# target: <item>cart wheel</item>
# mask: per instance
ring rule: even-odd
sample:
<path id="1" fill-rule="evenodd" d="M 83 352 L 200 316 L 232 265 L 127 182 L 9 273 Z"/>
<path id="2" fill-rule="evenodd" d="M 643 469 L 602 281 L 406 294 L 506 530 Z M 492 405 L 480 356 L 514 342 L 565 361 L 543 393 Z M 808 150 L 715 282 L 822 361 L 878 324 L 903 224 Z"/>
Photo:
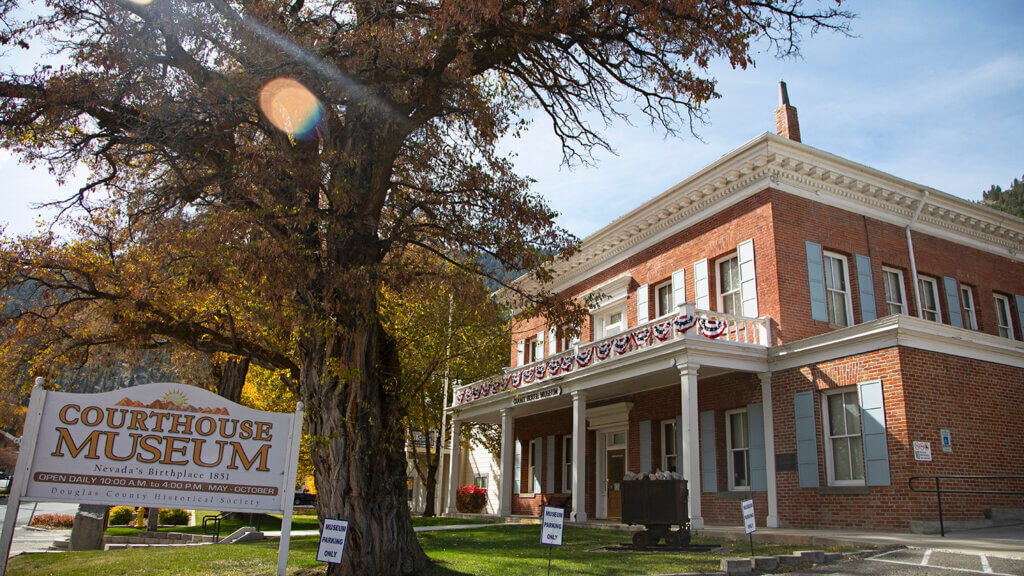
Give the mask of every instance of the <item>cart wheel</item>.
<path id="1" fill-rule="evenodd" d="M 666 545 L 670 548 L 678 548 L 682 545 L 681 542 L 681 534 L 678 532 L 670 532 L 665 535 L 665 541 Z"/>
<path id="2" fill-rule="evenodd" d="M 688 545 L 691 541 L 691 534 L 688 528 L 681 528 L 680 530 L 674 533 L 677 537 L 679 541 L 678 546 L 682 547 Z"/>
<path id="3" fill-rule="evenodd" d="M 649 535 L 647 531 L 638 531 L 640 532 L 635 532 L 632 538 L 633 546 L 641 548 L 645 548 L 649 546 L 650 542 Z"/>

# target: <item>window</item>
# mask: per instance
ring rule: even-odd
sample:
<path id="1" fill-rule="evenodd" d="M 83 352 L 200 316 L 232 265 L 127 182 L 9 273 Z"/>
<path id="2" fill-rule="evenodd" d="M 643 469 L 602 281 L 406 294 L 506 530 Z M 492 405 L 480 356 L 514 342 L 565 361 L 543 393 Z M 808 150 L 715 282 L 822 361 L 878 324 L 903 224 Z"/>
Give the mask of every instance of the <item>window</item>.
<path id="1" fill-rule="evenodd" d="M 662 434 L 661 439 L 662 453 L 661 470 L 666 471 L 677 472 L 677 441 L 676 420 L 666 420 L 661 423 Z"/>
<path id="2" fill-rule="evenodd" d="M 562 465 L 563 469 L 562 480 L 562 492 L 572 492 L 573 449 L 572 440 L 572 435 L 567 435 L 563 437 Z"/>
<path id="3" fill-rule="evenodd" d="M 733 256 L 717 262 L 718 275 L 719 311 L 726 314 L 742 315 L 742 303 L 740 289 L 739 263 L 738 256 Z"/>
<path id="4" fill-rule="evenodd" d="M 972 330 L 978 330 L 972 288 L 966 285 L 961 285 L 960 288 L 962 315 L 964 328 Z"/>
<path id="5" fill-rule="evenodd" d="M 536 470 L 535 463 L 537 462 L 541 446 L 538 439 L 534 439 L 529 442 L 528 449 L 528 469 L 526 482 L 526 486 L 529 487 L 531 493 L 538 491 L 538 480 L 540 471 Z"/>
<path id="6" fill-rule="evenodd" d="M 857 392 L 853 387 L 826 393 L 823 405 L 823 418 L 826 434 L 825 449 L 829 485 L 863 485 L 865 478 L 863 446 L 860 411 Z"/>
<path id="7" fill-rule="evenodd" d="M 656 310 L 656 317 L 660 317 L 670 313 L 673 309 L 673 300 L 672 296 L 673 288 L 671 281 L 655 286 Z"/>
<path id="8" fill-rule="evenodd" d="M 595 332 L 595 339 L 600 339 L 615 335 L 625 329 L 625 314 L 621 307 L 620 308 L 612 310 L 596 315 L 594 324 Z"/>
<path id="9" fill-rule="evenodd" d="M 488 476 L 489 475 L 485 474 L 475 476 L 474 481 L 474 485 L 480 488 L 487 489 L 488 485 Z"/>
<path id="10" fill-rule="evenodd" d="M 537 354 L 539 342 L 536 337 L 532 337 L 525 340 L 524 354 L 523 359 L 523 365 L 529 364 L 536 361 L 540 358 Z"/>
<path id="11" fill-rule="evenodd" d="M 999 335 L 1008 338 L 1013 339 L 1014 335 L 1011 317 L 1009 298 L 1003 295 L 995 294 L 995 301 L 997 320 Z"/>
<path id="12" fill-rule="evenodd" d="M 905 293 L 905 288 L 902 271 L 895 269 L 883 267 L 883 279 L 887 309 L 889 315 L 894 314 L 907 314 L 907 309 Z"/>
<path id="13" fill-rule="evenodd" d="M 727 429 L 727 439 L 729 483 L 729 490 L 750 490 L 748 415 L 745 409 L 726 411 Z"/>
<path id="14" fill-rule="evenodd" d="M 837 254 L 825 252 L 823 258 L 825 273 L 826 295 L 829 323 L 838 326 L 848 326 L 852 324 L 852 304 L 848 281 L 848 266 L 846 257 Z"/>
<path id="15" fill-rule="evenodd" d="M 938 322 L 942 322 L 941 311 L 939 306 L 938 283 L 934 278 L 919 276 L 919 286 L 921 302 L 922 318 Z"/>

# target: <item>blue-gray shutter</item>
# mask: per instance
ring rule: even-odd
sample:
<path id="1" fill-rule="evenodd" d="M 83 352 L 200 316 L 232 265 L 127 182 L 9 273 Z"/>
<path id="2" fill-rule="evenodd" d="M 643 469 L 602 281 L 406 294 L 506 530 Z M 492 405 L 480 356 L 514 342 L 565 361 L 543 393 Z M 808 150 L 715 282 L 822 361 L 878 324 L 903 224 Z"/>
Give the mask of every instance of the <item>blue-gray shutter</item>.
<path id="1" fill-rule="evenodd" d="M 555 442 L 556 438 L 553 434 L 547 437 L 546 461 L 547 465 L 546 476 L 546 493 L 555 493 Z"/>
<path id="2" fill-rule="evenodd" d="M 814 392 L 808 391 L 794 394 L 794 410 L 797 445 L 797 458 L 800 487 L 819 487 L 818 458 L 816 438 L 817 437 L 814 413 Z"/>
<path id="3" fill-rule="evenodd" d="M 639 422 L 639 452 L 640 472 L 645 473 L 652 471 L 652 453 L 651 430 L 651 420 Z"/>
<path id="4" fill-rule="evenodd" d="M 677 468 L 676 472 L 683 475 L 685 460 L 684 456 L 686 452 L 683 442 L 683 438 L 682 415 L 676 417 L 676 423 L 675 427 L 676 435 L 676 454 Z"/>
<path id="5" fill-rule="evenodd" d="M 861 307 L 862 322 L 868 322 L 877 319 L 876 303 L 870 257 L 860 254 L 856 254 L 856 261 L 858 284 Z"/>
<path id="6" fill-rule="evenodd" d="M 520 484 L 521 482 L 522 448 L 520 440 L 519 439 L 515 440 L 514 465 L 514 493 L 521 493 L 521 488 Z"/>
<path id="7" fill-rule="evenodd" d="M 534 469 L 533 474 L 533 493 L 538 494 L 542 492 L 541 480 L 542 466 L 543 462 L 542 457 L 543 437 L 537 437 L 533 443 L 534 447 L 533 462 Z"/>
<path id="8" fill-rule="evenodd" d="M 1024 296 L 1020 295 L 1015 295 L 1015 299 L 1017 310 L 1019 325 L 1021 329 L 1021 335 L 1024 336 Z M 1010 321 L 1008 317 L 1008 322 Z"/>
<path id="9" fill-rule="evenodd" d="M 859 393 L 865 465 L 866 485 L 871 486 L 890 486 L 890 475 L 882 382 L 876 379 L 875 381 L 861 383 Z"/>
<path id="10" fill-rule="evenodd" d="M 715 444 L 715 422 L 714 411 L 706 411 L 699 414 L 700 445 L 701 455 L 701 483 L 703 492 L 717 492 L 717 466 Z"/>
<path id="11" fill-rule="evenodd" d="M 824 275 L 822 245 L 806 240 L 806 252 L 810 294 L 811 314 L 813 320 L 827 322 L 828 316 Z"/>
<path id="12" fill-rule="evenodd" d="M 755 403 L 747 406 L 749 459 L 751 472 L 751 490 L 760 492 L 767 491 L 766 453 L 765 444 L 763 403 Z"/>
<path id="13" fill-rule="evenodd" d="M 963 328 L 963 322 L 960 304 L 959 295 L 958 284 L 955 278 L 949 277 L 943 277 L 947 307 L 949 311 L 950 324 L 956 327 Z"/>

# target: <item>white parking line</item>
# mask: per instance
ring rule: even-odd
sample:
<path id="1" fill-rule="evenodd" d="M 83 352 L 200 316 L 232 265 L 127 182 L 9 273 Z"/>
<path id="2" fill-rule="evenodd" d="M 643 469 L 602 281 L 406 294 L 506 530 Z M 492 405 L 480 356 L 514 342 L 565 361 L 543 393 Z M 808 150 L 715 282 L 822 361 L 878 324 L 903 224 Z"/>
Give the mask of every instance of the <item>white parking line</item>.
<path id="1" fill-rule="evenodd" d="M 924 556 L 921 563 L 908 562 L 904 561 L 884 559 L 883 557 L 901 550 L 895 550 L 886 552 L 873 557 L 868 558 L 868 560 L 893 564 L 919 567 L 924 566 L 957 572 L 971 574 L 986 574 L 994 576 L 1020 576 L 1012 574 L 993 572 L 989 564 L 986 555 L 979 554 L 984 571 L 950 567 L 933 565 L 927 564 L 931 554 L 932 550 L 924 550 Z"/>

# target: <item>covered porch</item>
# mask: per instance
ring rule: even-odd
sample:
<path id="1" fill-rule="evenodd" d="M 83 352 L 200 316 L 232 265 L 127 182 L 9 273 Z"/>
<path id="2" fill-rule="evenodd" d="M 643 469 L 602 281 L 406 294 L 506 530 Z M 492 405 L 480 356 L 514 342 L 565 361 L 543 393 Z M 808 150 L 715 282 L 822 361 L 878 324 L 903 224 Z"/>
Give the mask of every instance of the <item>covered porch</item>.
<path id="1" fill-rule="evenodd" d="M 736 387 L 742 397 L 755 400 L 758 429 L 763 431 L 759 445 L 748 449 L 762 451 L 754 460 L 765 464 L 757 471 L 767 484 L 767 525 L 777 525 L 774 483 L 774 464 L 771 428 L 771 391 L 767 360 L 768 320 L 728 316 L 684 307 L 682 313 L 659 319 L 610 338 L 589 343 L 491 379 L 455 389 L 449 412 L 454 422 L 481 422 L 501 424 L 500 516 L 537 515 L 544 504 L 567 505 L 571 521 L 614 520 L 621 515 L 619 484 L 624 474 L 668 469 L 680 473 L 688 483 L 690 524 L 697 530 L 705 524 L 702 512 L 702 481 L 715 485 L 715 421 L 702 414 L 698 394 L 705 395 L 723 386 Z M 458 426 L 454 426 L 451 446 L 458 451 Z M 455 483 L 448 483 L 449 503 L 454 503 Z M 707 462 L 702 479 L 702 449 Z M 458 478 L 457 470 L 452 469 L 448 478 Z"/>

